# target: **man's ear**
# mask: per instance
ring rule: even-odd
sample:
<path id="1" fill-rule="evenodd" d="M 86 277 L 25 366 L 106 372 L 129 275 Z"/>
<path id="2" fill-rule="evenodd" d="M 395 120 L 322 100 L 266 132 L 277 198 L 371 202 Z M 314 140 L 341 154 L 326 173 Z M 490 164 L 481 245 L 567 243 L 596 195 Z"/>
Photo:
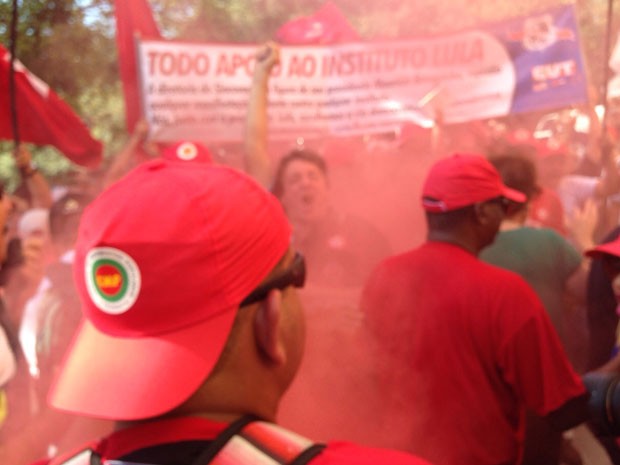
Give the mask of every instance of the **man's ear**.
<path id="1" fill-rule="evenodd" d="M 473 212 L 474 218 L 475 216 L 476 223 L 486 225 L 489 221 L 488 207 L 489 203 L 481 202 L 474 204 Z"/>
<path id="2" fill-rule="evenodd" d="M 254 326 L 257 344 L 259 350 L 271 363 L 282 364 L 286 363 L 286 355 L 283 344 L 280 338 L 280 320 L 282 308 L 282 298 L 280 290 L 272 290 L 264 300 L 260 304 L 255 314 Z"/>

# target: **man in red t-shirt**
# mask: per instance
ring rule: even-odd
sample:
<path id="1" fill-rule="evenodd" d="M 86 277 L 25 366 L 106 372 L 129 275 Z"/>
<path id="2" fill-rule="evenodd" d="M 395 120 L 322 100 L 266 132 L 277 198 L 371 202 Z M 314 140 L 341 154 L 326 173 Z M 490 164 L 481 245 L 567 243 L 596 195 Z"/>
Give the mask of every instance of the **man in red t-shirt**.
<path id="1" fill-rule="evenodd" d="M 516 274 L 481 262 L 477 257 L 480 250 L 493 241 L 510 202 L 524 202 L 524 195 L 505 186 L 496 170 L 485 158 L 475 155 L 455 155 L 438 161 L 431 169 L 423 186 L 422 205 L 426 212 L 428 227 L 428 242 L 413 250 L 387 259 L 378 266 L 367 283 L 362 300 L 362 309 L 382 370 L 380 392 L 387 393 L 385 417 L 382 424 L 387 443 L 413 452 L 440 465 L 477 465 L 518 464 L 523 454 L 523 436 L 526 407 L 539 414 L 556 434 L 558 445 L 561 432 L 584 421 L 587 416 L 587 397 L 583 384 L 571 367 L 542 305 L 531 288 Z"/>
<path id="2" fill-rule="evenodd" d="M 423 465 L 428 463 L 403 452 L 366 448 L 340 441 L 321 446 L 274 424 L 279 402 L 294 377 L 302 359 L 304 336 L 303 313 L 295 288 L 303 285 L 305 277 L 304 258 L 290 248 L 291 228 L 277 199 L 244 173 L 208 163 L 181 163 L 162 159 L 142 164 L 102 193 L 83 213 L 75 248 L 74 275 L 84 317 L 48 397 L 53 407 L 80 415 L 117 420 L 116 432 L 68 454 L 39 463 L 52 465 L 113 464 L 185 465 L 278 463 L 327 465 L 332 464 L 370 464 Z"/>

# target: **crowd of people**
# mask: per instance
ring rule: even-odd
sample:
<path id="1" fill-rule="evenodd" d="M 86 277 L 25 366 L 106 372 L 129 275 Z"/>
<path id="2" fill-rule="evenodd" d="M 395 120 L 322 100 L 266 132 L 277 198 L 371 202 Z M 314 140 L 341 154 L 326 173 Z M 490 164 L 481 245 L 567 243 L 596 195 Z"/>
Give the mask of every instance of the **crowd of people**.
<path id="1" fill-rule="evenodd" d="M 221 463 L 368 463 L 458 465 L 599 465 L 620 463 L 619 443 L 592 427 L 584 374 L 594 372 L 620 377 L 617 300 L 620 253 L 618 140 L 579 153 L 568 132 L 535 137 L 534 130 L 507 120 L 433 129 L 428 139 L 391 136 L 317 144 L 308 141 L 285 153 L 272 153 L 268 140 L 269 75 L 280 59 L 277 45 L 268 43 L 257 52 L 242 149 L 242 169 L 230 166 L 197 140 L 158 145 L 148 139 L 148 123 L 140 121 L 120 152 L 111 157 L 105 171 L 72 187 L 52 186 L 32 163 L 30 151 L 23 143 L 15 149 L 15 161 L 23 183 L 14 193 L 0 192 L 0 464 L 49 465 L 114 462 L 157 465 Z M 600 125 L 590 124 L 591 139 L 602 140 Z"/>

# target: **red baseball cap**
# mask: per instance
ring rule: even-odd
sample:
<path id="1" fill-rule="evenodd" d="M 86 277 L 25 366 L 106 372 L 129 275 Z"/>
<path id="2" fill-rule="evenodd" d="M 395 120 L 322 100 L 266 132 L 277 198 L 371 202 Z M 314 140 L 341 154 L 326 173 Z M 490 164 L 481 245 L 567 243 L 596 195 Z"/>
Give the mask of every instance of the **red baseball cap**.
<path id="1" fill-rule="evenodd" d="M 273 269 L 289 249 L 291 230 L 282 208 L 276 198 L 248 176 L 231 168 L 209 164 L 186 164 L 159 159 L 141 165 L 96 198 L 83 212 L 75 249 L 74 279 L 82 304 L 83 320 L 66 355 L 61 372 L 50 392 L 50 404 L 62 410 L 108 419 L 131 420 L 153 417 L 165 413 L 185 401 L 209 375 L 221 354 L 240 303 Z"/>
<path id="2" fill-rule="evenodd" d="M 208 149 L 200 143 L 188 141 L 182 141 L 166 147 L 162 150 L 162 157 L 169 160 L 180 161 L 193 161 L 207 163 L 212 163 L 212 158 Z"/>
<path id="3" fill-rule="evenodd" d="M 612 256 L 620 257 L 620 236 L 618 238 L 610 242 L 604 243 L 592 248 L 585 251 L 585 255 L 592 257 L 599 257 L 603 254 L 614 255 Z"/>
<path id="4" fill-rule="evenodd" d="M 502 196 L 515 202 L 524 203 L 527 197 L 522 193 L 504 185 L 498 172 L 486 158 L 480 155 L 470 154 L 454 154 L 435 163 L 431 168 L 424 183 L 422 193 L 422 207 L 429 212 L 445 212 L 461 208 L 479 202 Z"/>

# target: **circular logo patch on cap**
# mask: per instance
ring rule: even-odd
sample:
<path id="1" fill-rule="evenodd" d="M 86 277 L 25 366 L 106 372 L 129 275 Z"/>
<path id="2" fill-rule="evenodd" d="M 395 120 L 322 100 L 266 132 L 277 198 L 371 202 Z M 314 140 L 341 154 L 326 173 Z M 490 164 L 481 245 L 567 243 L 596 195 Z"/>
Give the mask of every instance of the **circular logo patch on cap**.
<path id="1" fill-rule="evenodd" d="M 90 249 L 85 259 L 85 279 L 88 293 L 94 304 L 103 312 L 114 315 L 122 314 L 131 308 L 139 295 L 141 284 L 141 276 L 139 268 L 133 258 L 119 249 L 108 247 Z"/>
<path id="2" fill-rule="evenodd" d="M 176 152 L 178 158 L 182 160 L 188 161 L 192 160 L 198 156 L 198 150 L 195 144 L 187 142 L 188 143 L 183 143 L 178 146 Z"/>

